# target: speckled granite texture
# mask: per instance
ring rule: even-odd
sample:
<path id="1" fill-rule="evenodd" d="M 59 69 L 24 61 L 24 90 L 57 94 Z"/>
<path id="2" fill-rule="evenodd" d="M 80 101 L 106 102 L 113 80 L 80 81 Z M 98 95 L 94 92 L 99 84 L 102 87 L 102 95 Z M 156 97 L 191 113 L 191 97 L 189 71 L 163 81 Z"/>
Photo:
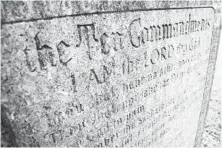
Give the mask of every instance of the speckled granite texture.
<path id="1" fill-rule="evenodd" d="M 16 2 L 4 0 L 1 4 L 1 86 L 2 146 L 40 146 L 103 147 L 112 146 L 116 147 L 143 146 L 200 146 L 208 107 L 210 115 L 212 109 L 209 104 L 220 35 L 220 2 L 206 1 L 154 1 L 150 2 L 142 1 L 59 1 L 20 1 Z"/>

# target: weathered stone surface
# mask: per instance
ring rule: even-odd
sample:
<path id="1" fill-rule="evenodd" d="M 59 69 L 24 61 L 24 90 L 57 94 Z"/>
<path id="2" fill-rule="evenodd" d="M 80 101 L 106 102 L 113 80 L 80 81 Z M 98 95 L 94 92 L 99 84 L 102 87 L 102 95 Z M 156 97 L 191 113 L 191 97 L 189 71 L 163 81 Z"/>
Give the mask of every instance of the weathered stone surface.
<path id="1" fill-rule="evenodd" d="M 195 2 L 191 3 L 185 2 L 80 2 L 41 2 L 2 2 L 2 29 L 1 72 L 2 109 L 5 123 L 9 124 L 12 128 L 14 140 L 12 145 L 25 146 L 119 146 L 199 146 L 210 94 L 219 39 L 218 8 L 211 2 Z"/>

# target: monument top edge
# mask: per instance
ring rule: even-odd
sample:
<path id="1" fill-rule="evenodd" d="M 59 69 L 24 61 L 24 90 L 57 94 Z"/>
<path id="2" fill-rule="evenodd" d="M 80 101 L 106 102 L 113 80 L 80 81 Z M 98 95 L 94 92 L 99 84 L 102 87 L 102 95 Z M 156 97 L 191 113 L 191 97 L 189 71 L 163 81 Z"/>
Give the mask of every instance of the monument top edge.
<path id="1" fill-rule="evenodd" d="M 164 1 L 155 1 L 157 2 L 151 1 L 136 1 L 132 2 L 126 1 L 100 1 L 96 2 L 92 1 L 91 2 L 87 1 L 82 2 L 78 1 L 58 1 L 54 2 L 40 1 L 24 1 L 16 2 L 2 1 L 1 14 L 1 25 L 20 23 L 21 22 L 31 22 L 41 20 L 50 20 L 56 18 L 70 17 L 77 16 L 86 15 L 116 13 L 130 12 L 143 11 L 168 10 L 179 9 L 186 9 L 209 8 L 215 10 L 214 6 L 212 1 L 206 1 L 205 3 L 201 2 L 197 2 L 179 1 L 181 2 L 172 1 L 168 2 Z"/>

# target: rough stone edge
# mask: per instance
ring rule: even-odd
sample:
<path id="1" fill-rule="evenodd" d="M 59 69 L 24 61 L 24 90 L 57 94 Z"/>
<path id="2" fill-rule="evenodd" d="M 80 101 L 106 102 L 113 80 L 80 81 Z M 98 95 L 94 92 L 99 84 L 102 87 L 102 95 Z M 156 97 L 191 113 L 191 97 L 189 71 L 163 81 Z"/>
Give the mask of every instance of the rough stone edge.
<path id="1" fill-rule="evenodd" d="M 202 137 L 203 134 L 206 121 L 206 117 L 208 112 L 210 99 L 211 95 L 211 92 L 214 78 L 216 61 L 217 61 L 217 56 L 219 48 L 219 45 L 221 33 L 221 21 L 220 17 L 221 11 L 221 7 L 217 7 L 219 8 L 215 8 L 214 24 L 212 34 L 211 43 L 210 48 L 209 61 L 207 69 L 207 73 L 205 82 L 205 86 L 203 95 L 202 102 L 201 111 L 199 117 L 198 127 L 195 140 L 195 144 L 194 147 L 201 147 Z"/>
<path id="2" fill-rule="evenodd" d="M 123 11 L 136 10 L 158 8 L 172 8 L 179 7 L 177 8 L 186 7 L 210 6 L 214 3 L 212 0 L 198 1 L 190 1 L 186 0 L 182 1 L 144 1 L 129 1 L 125 0 L 121 1 L 112 1 L 107 0 L 103 1 L 99 0 L 100 1 L 1 1 L 1 19 L 2 25 L 7 24 L 11 24 L 15 23 L 39 20 L 58 18 L 69 16 L 73 16 L 83 14 L 91 13 L 95 13 L 99 12 L 100 13 L 110 11 L 110 12 L 115 11 Z"/>

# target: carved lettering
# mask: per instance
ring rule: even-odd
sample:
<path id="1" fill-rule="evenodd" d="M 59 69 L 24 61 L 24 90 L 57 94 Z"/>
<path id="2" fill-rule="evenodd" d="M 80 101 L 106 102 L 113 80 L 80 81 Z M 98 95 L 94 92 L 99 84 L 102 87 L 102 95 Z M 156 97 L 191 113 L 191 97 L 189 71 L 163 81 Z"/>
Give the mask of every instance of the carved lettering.
<path id="1" fill-rule="evenodd" d="M 101 37 L 101 49 L 102 53 L 107 54 L 109 54 L 111 46 L 110 44 L 109 37 L 106 33 L 103 33 Z"/>
<path id="2" fill-rule="evenodd" d="M 120 49 L 121 49 L 125 48 L 123 46 L 123 34 L 118 32 L 114 33 L 112 31 L 112 35 L 114 35 L 114 50 L 117 51 Z"/>
<path id="3" fill-rule="evenodd" d="M 70 45 L 63 41 L 61 41 L 57 46 L 57 50 L 59 55 L 59 59 L 60 63 L 64 65 L 65 66 L 67 66 L 67 63 L 72 60 L 72 58 L 68 58 L 66 57 L 70 55 L 69 54 L 65 54 L 66 48 L 69 47 L 70 47 Z"/>
<path id="4" fill-rule="evenodd" d="M 90 71 L 90 80 L 94 80 L 95 77 L 97 83 L 100 84 L 106 82 L 106 81 L 109 77 L 111 75 L 112 71 L 107 68 L 107 66 L 103 66 L 102 75 L 102 77 L 98 77 L 99 75 L 94 71 L 96 70 L 92 69 Z"/>
<path id="5" fill-rule="evenodd" d="M 139 18 L 134 20 L 130 23 L 129 27 L 129 31 L 128 31 L 129 33 L 130 41 L 132 45 L 133 46 L 137 48 L 140 46 L 141 39 L 140 38 L 140 33 L 138 31 L 138 26 L 141 26 L 141 19 Z"/>
<path id="6" fill-rule="evenodd" d="M 105 20 L 113 19 L 113 13 L 105 14 L 104 22 L 102 21 L 98 22 L 97 18 L 100 18 L 100 14 L 83 16 L 91 21 L 96 23 L 84 24 L 76 24 L 74 17 L 68 18 L 77 26 L 76 29 L 78 40 L 72 48 L 73 43 L 61 39 L 63 34 L 57 37 L 55 34 L 64 33 L 62 29 L 56 30 L 56 33 L 52 32 L 48 26 L 49 33 L 43 34 L 41 32 L 37 33 L 33 41 L 36 44 L 38 56 L 37 62 L 42 70 L 51 69 L 49 72 L 40 74 L 46 77 L 50 77 L 50 72 L 57 72 L 59 74 L 53 75 L 48 87 L 56 93 L 53 97 L 53 100 L 43 106 L 46 119 L 46 124 L 41 124 L 47 126 L 48 137 L 44 137 L 55 145 L 60 145 L 66 136 L 67 146 L 96 146 L 100 147 L 109 146 L 116 147 L 120 146 L 124 147 L 137 146 L 155 146 L 156 142 L 168 142 L 168 139 L 161 141 L 168 131 L 174 133 L 174 130 L 180 130 L 182 126 L 172 128 L 171 125 L 175 125 L 176 118 L 179 118 L 182 113 L 192 107 L 196 109 L 195 105 L 191 106 L 191 102 L 198 101 L 201 103 L 201 97 L 200 88 L 204 87 L 204 77 L 200 74 L 204 73 L 207 66 L 209 50 L 210 44 L 206 49 L 204 45 L 209 41 L 208 36 L 212 34 L 207 30 L 211 25 L 211 21 L 207 16 L 195 15 L 191 16 L 200 10 L 189 10 L 189 12 L 183 13 L 185 17 L 177 18 L 173 18 L 176 12 L 185 11 L 184 9 L 166 13 L 171 16 L 162 20 L 157 20 L 146 15 L 140 15 L 140 13 L 150 13 L 150 11 L 138 12 L 127 12 L 130 13 L 138 13 L 138 15 L 129 16 L 123 15 L 128 20 L 120 21 L 128 24 L 117 23 L 111 26 L 107 25 Z M 37 67 L 32 56 L 32 51 L 28 45 L 23 51 L 28 69 L 32 72 L 37 71 Z M 152 12 L 164 17 L 164 12 L 158 10 L 158 12 L 154 11 Z M 73 36 L 66 32 L 65 35 L 73 39 Z M 82 54 L 82 49 L 86 49 L 86 54 Z M 52 66 L 58 66 L 58 67 L 51 70 Z M 184 123 L 187 119 L 182 116 Z M 87 56 L 91 61 L 85 60 Z M 54 39 L 46 39 L 51 36 Z M 40 30 L 46 31 L 44 27 Z M 54 46 L 51 41 L 56 42 Z M 30 74 L 29 78 L 33 79 Z M 52 86 L 55 81 L 56 85 Z M 173 92 L 164 94 L 169 91 Z M 180 89 L 176 89 L 179 85 Z"/>
<path id="7" fill-rule="evenodd" d="M 79 42 L 76 46 L 76 47 L 80 47 L 81 43 L 82 45 L 82 40 L 83 36 L 85 36 L 86 42 L 87 48 L 88 46 L 88 50 L 87 52 L 90 60 L 92 60 L 91 54 L 91 50 L 89 49 L 91 49 L 90 36 L 90 31 L 92 32 L 92 36 L 94 41 L 97 42 L 98 42 L 98 40 L 95 36 L 95 24 L 93 23 L 91 24 L 89 24 L 77 25 L 77 27 L 79 38 Z"/>
<path id="8" fill-rule="evenodd" d="M 150 60 L 152 64 L 154 64 L 159 60 L 160 54 L 159 50 L 158 49 L 154 49 L 152 53 L 151 58 Z"/>
<path id="9" fill-rule="evenodd" d="M 172 36 L 172 25 L 170 24 L 164 24 L 162 25 L 163 29 L 163 39 L 167 38 L 171 38 Z"/>
<path id="10" fill-rule="evenodd" d="M 74 92 L 77 92 L 76 88 L 77 84 L 76 83 L 76 79 L 74 74 L 72 74 L 71 77 L 73 89 Z"/>
<path id="11" fill-rule="evenodd" d="M 45 44 L 42 44 L 39 38 L 39 33 L 41 32 L 37 33 L 34 39 L 35 39 L 38 55 L 39 65 L 40 63 L 40 68 L 43 70 L 47 70 L 48 62 L 52 63 L 51 64 L 51 66 L 55 66 L 57 65 L 57 61 L 56 58 L 55 53 L 52 48 L 52 47 L 49 46 Z"/>
<path id="12" fill-rule="evenodd" d="M 34 72 L 35 71 L 37 67 L 36 68 L 35 63 L 32 59 L 29 54 L 30 51 L 31 50 L 26 47 L 25 50 L 23 50 L 26 56 L 26 62 L 28 67 L 31 72 Z"/>

